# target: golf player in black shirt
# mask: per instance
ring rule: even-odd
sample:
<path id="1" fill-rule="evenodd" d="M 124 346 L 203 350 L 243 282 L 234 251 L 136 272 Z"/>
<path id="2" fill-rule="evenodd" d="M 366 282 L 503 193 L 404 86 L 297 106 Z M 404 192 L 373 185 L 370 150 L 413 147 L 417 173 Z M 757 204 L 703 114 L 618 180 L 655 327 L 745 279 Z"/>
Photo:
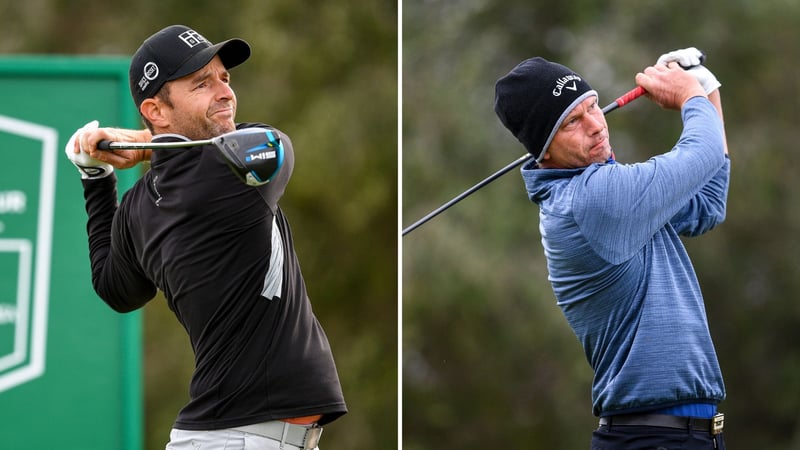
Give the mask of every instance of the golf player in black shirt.
<path id="1" fill-rule="evenodd" d="M 189 337 L 197 362 L 190 384 L 190 400 L 178 414 L 166 449 L 315 449 L 323 426 L 347 412 L 329 342 L 313 312 L 295 252 L 290 226 L 278 204 L 292 173 L 294 158 L 290 137 L 267 125 L 235 122 L 236 97 L 230 85 L 230 70 L 250 57 L 250 46 L 239 38 L 213 44 L 195 30 L 175 24 L 150 36 L 134 54 L 130 68 L 130 92 L 148 130 L 99 129 L 95 121 L 77 130 L 64 150 L 81 174 L 88 220 L 87 226 L 93 286 L 100 298 L 118 313 L 141 309 L 160 290 Z M 254 187 L 243 182 L 213 144 L 176 149 L 98 151 L 100 140 L 124 142 L 176 142 L 207 139 L 251 126 L 271 130 L 281 138 L 283 160 L 269 181 Z M 129 167 L 148 158 L 152 166 L 117 203 L 115 168 Z"/>

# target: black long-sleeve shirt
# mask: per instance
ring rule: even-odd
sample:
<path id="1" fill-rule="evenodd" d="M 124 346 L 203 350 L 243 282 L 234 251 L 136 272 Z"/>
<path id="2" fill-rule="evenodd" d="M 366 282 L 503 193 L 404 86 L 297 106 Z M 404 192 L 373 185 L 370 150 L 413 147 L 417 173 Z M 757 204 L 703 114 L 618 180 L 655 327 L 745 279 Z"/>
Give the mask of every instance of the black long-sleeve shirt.
<path id="1" fill-rule="evenodd" d="M 83 180 L 93 284 L 96 292 L 114 311 L 127 312 L 142 307 L 160 290 L 190 338 L 196 364 L 190 387 L 190 400 L 177 417 L 175 428 L 194 430 L 219 429 L 284 418 L 323 414 L 322 425 L 347 412 L 328 339 L 313 313 L 296 255 L 289 225 L 278 204 L 291 175 L 294 163 L 293 147 L 287 135 L 280 133 L 284 147 L 284 162 L 277 176 L 265 186 L 247 186 L 231 171 L 214 145 L 153 151 L 150 170 L 126 193 L 117 207 L 116 180 L 114 174 L 98 180 Z M 155 136 L 154 140 L 181 140 L 176 135 Z M 239 124 L 238 129 L 262 124 Z"/>

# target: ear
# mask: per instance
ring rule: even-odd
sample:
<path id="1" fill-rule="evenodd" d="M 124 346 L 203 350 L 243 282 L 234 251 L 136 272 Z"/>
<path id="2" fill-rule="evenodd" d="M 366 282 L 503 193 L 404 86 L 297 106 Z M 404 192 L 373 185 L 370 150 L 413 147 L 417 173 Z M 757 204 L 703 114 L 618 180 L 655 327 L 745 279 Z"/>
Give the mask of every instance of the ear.
<path id="1" fill-rule="evenodd" d="M 141 114 L 156 128 L 168 128 L 169 122 L 168 107 L 156 97 L 146 99 L 141 103 L 140 110 Z"/>

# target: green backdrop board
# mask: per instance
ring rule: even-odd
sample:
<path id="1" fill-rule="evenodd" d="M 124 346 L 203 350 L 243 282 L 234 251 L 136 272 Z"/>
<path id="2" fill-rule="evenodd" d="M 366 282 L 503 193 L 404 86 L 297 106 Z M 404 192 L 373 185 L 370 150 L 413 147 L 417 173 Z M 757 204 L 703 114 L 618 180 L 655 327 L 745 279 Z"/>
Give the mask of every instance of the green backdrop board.
<path id="1" fill-rule="evenodd" d="M 86 219 L 79 173 L 64 156 L 64 146 L 74 130 L 97 118 L 102 126 L 141 127 L 128 90 L 127 76 L 128 58 L 0 57 L 0 447 L 4 449 L 42 450 L 135 449 L 142 448 L 141 363 L 141 327 L 138 313 L 124 315 L 111 311 L 92 290 L 85 225 Z M 137 169 L 117 171 L 120 193 L 131 186 L 139 174 Z"/>

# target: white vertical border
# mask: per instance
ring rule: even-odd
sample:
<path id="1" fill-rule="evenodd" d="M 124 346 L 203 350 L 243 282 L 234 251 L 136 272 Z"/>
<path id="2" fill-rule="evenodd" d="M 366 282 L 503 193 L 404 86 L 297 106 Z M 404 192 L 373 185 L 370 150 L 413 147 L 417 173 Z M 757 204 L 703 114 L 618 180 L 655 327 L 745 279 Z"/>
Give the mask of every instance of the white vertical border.
<path id="1" fill-rule="evenodd" d="M 398 318 L 397 333 L 397 378 L 398 382 L 397 393 L 397 417 L 398 449 L 403 449 L 403 339 L 403 279 L 402 275 L 403 259 L 402 230 L 402 210 L 403 194 L 402 190 L 403 160 L 403 119 L 403 87 L 402 58 L 403 40 L 402 23 L 402 0 L 398 0 L 397 25 L 397 93 L 398 97 L 397 104 L 397 164 L 398 168 L 397 185 L 398 196 L 397 201 L 397 253 L 398 257 L 397 266 L 397 284 L 398 288 L 397 313 Z"/>
<path id="2" fill-rule="evenodd" d="M 0 376 L 0 392 L 40 376 L 45 372 L 50 271 L 57 158 L 57 131 L 52 128 L 0 115 L 0 130 L 37 140 L 42 141 L 37 232 L 35 248 L 35 259 L 31 331 L 30 360 L 28 364 Z"/>

